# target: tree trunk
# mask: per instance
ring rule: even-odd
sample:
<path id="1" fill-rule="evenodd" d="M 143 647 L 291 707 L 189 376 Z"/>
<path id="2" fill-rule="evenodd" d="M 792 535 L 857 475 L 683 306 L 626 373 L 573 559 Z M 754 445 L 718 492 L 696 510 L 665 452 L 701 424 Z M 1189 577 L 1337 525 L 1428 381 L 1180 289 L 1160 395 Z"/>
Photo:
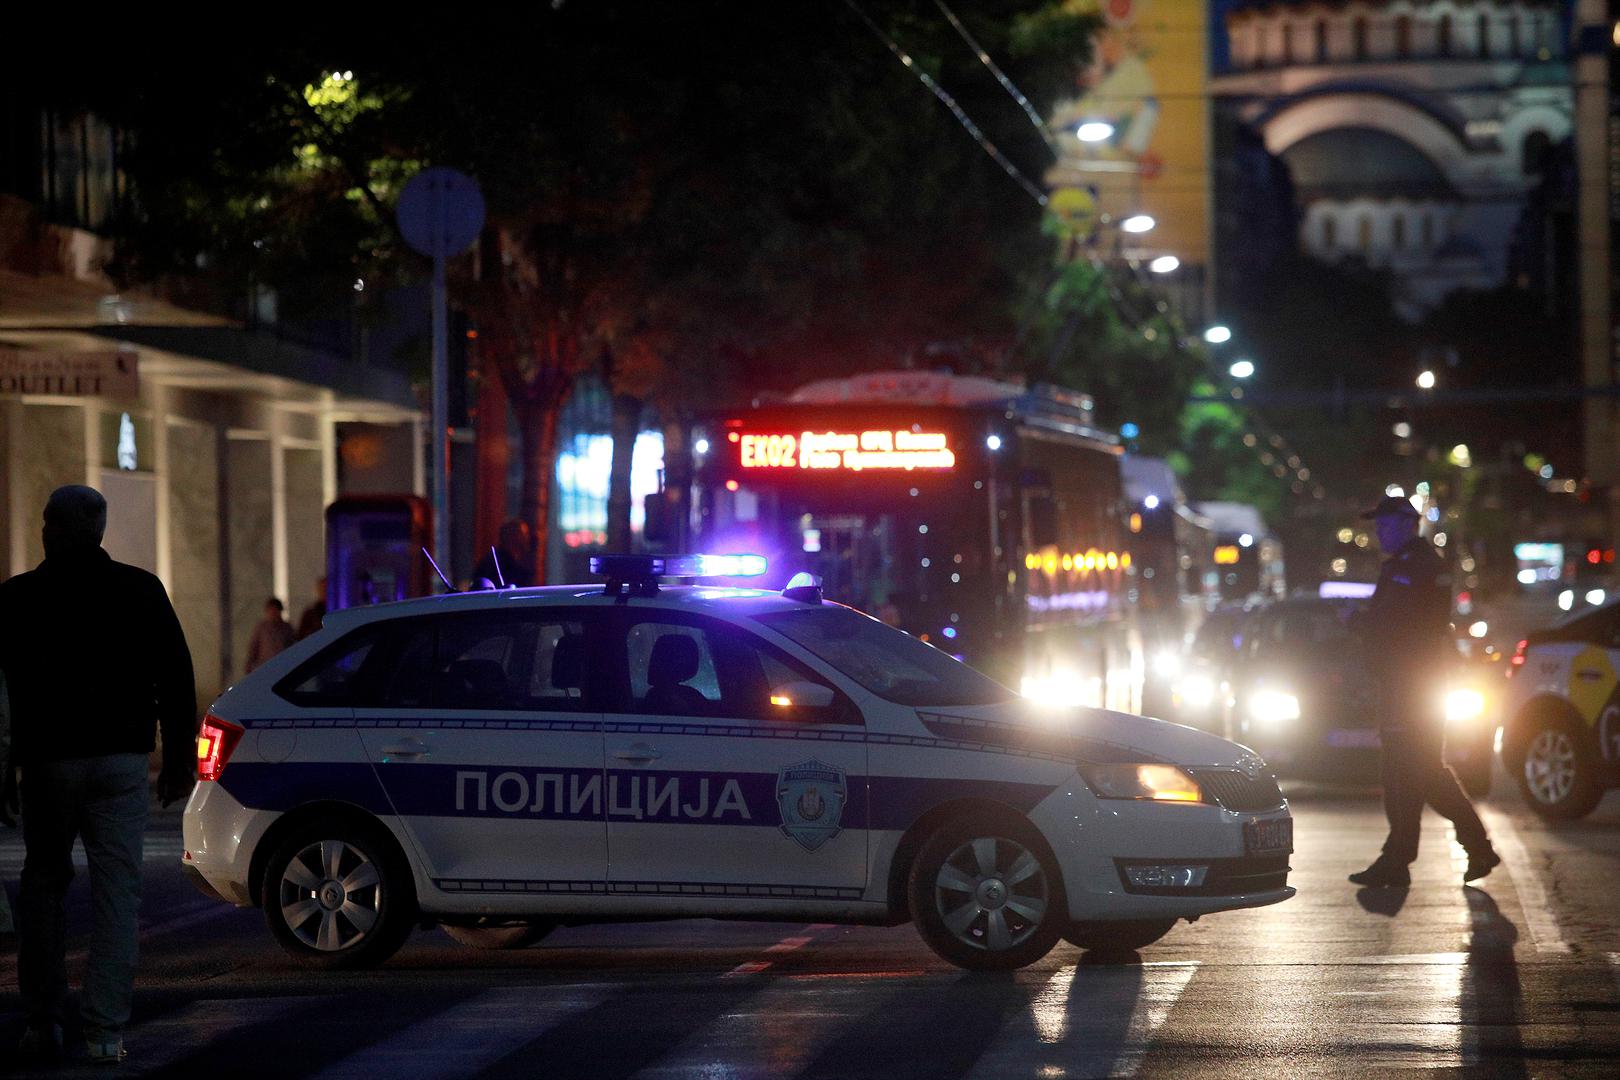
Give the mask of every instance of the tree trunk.
<path id="1" fill-rule="evenodd" d="M 520 515 L 529 525 L 534 544 L 532 557 L 535 584 L 545 584 L 547 577 L 547 553 L 549 548 L 550 498 L 554 472 L 560 408 L 558 403 L 542 399 L 524 401 L 515 409 L 522 440 L 523 464 Z"/>
<path id="2" fill-rule="evenodd" d="M 612 396 L 611 438 L 613 442 L 607 510 L 607 549 L 612 552 L 631 552 L 632 473 L 633 453 L 639 433 L 643 402 L 633 395 L 620 393 Z"/>
<path id="3" fill-rule="evenodd" d="M 690 520 L 692 473 L 689 422 L 672 409 L 666 414 L 670 417 L 663 426 L 664 456 L 664 510 L 668 524 L 669 550 L 676 552 L 691 551 Z"/>
<path id="4" fill-rule="evenodd" d="M 499 528 L 508 517 L 507 480 L 510 456 L 507 393 L 491 359 L 483 358 L 479 387 L 475 433 L 475 564 L 489 547 L 498 543 Z"/>

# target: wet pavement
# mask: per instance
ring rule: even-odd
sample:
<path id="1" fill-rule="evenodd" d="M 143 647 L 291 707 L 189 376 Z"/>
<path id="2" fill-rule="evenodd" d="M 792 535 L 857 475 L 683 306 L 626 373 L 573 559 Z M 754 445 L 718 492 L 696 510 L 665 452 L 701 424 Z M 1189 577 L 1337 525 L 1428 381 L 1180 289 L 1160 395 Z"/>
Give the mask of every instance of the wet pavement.
<path id="1" fill-rule="evenodd" d="M 179 876 L 177 819 L 157 816 L 149 842 L 142 972 L 122 1075 L 508 1077 L 917 1077 L 1386 1076 L 1413 1069 L 1473 1076 L 1616 1077 L 1620 1061 L 1620 792 L 1584 821 L 1552 828 L 1529 815 L 1502 778 L 1482 810 L 1506 862 L 1475 889 L 1460 885 L 1463 855 L 1431 813 L 1410 890 L 1358 890 L 1344 879 L 1375 855 L 1385 824 L 1374 791 L 1288 785 L 1298 824 L 1291 902 L 1184 924 L 1129 963 L 1101 963 L 1064 943 L 1039 964 L 1009 976 L 968 975 L 934 958 L 911 929 L 686 921 L 563 929 L 527 951 L 494 953 L 461 948 L 438 931 L 419 931 L 392 962 L 373 973 L 315 974 L 296 967 L 273 945 L 260 914 L 207 901 Z M 20 1030 L 13 955 L 0 956 L 0 1061 Z M 0 874 L 14 898 L 21 841 L 12 833 L 0 838 Z M 86 887 L 74 883 L 75 953 L 82 958 Z M 82 1065 L 50 1075 L 107 1074 Z"/>

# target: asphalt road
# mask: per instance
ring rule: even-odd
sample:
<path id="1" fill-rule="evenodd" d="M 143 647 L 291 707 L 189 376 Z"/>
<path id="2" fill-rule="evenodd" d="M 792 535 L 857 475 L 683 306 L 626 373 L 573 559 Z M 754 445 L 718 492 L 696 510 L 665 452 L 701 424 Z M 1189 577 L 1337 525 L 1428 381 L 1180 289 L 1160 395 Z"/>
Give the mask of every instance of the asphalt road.
<path id="1" fill-rule="evenodd" d="M 967 975 L 935 959 L 911 930 L 698 921 L 567 929 L 520 953 L 486 953 L 462 948 L 437 931 L 419 931 L 395 959 L 378 971 L 327 976 L 298 969 L 273 944 L 259 914 L 204 900 L 177 871 L 177 818 L 156 817 L 148 845 L 142 967 L 123 1075 L 247 1077 L 693 1077 L 953 1078 L 1383 1076 L 1419 1069 L 1473 1076 L 1617 1077 L 1620 1061 L 1620 793 L 1612 794 L 1589 820 L 1552 830 L 1540 824 L 1505 790 L 1484 811 L 1506 863 L 1476 889 L 1460 887 L 1462 859 L 1442 820 L 1429 815 L 1410 891 L 1357 891 L 1343 877 L 1369 860 L 1383 837 L 1382 811 L 1372 791 L 1291 788 L 1298 824 L 1294 900 L 1272 908 L 1214 916 L 1178 928 L 1131 963 L 1104 965 L 1063 944 L 1038 965 L 1010 976 Z M 13 955 L 0 956 L 0 1061 L 7 1061 L 21 1027 Z M 21 843 L 12 833 L 0 839 L 0 875 L 14 898 Z M 72 894 L 73 955 L 82 960 L 87 911 L 82 875 Z M 108 1075 L 84 1064 L 47 1075 Z"/>

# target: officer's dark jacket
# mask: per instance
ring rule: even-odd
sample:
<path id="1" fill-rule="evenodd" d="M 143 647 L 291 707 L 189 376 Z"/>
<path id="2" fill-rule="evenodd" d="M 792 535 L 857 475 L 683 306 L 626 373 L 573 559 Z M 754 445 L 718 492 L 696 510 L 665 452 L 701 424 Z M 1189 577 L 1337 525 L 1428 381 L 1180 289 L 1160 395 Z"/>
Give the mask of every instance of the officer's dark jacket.
<path id="1" fill-rule="evenodd" d="M 47 558 L 39 567 L 0 583 L 0 663 L 9 686 L 12 718 L 12 761 L 19 764 L 153 750 L 155 728 L 162 726 L 165 769 L 184 774 L 195 767 L 196 704 L 192 664 L 181 626 L 160 580 L 145 570 L 114 561 L 99 548 L 80 556 Z"/>
<path id="2" fill-rule="evenodd" d="M 1358 623 L 1364 632 L 1364 653 L 1375 674 L 1390 688 L 1403 692 L 1410 687 L 1438 685 L 1453 648 L 1449 628 L 1451 605 L 1450 576 L 1443 560 L 1424 538 L 1415 537 L 1385 561 L 1367 611 Z"/>

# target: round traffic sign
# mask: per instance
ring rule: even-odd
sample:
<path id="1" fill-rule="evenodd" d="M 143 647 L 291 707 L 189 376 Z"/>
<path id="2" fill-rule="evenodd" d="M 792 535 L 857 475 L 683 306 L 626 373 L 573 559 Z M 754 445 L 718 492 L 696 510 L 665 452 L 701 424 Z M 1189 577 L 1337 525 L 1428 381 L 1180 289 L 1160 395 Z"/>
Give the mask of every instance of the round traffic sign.
<path id="1" fill-rule="evenodd" d="M 402 234 L 410 247 L 421 254 L 436 258 L 446 258 L 466 251 L 477 238 L 483 226 L 485 215 L 485 203 L 476 181 L 460 172 L 447 167 L 437 166 L 425 169 L 410 180 L 402 191 L 396 207 L 396 217 Z"/>

